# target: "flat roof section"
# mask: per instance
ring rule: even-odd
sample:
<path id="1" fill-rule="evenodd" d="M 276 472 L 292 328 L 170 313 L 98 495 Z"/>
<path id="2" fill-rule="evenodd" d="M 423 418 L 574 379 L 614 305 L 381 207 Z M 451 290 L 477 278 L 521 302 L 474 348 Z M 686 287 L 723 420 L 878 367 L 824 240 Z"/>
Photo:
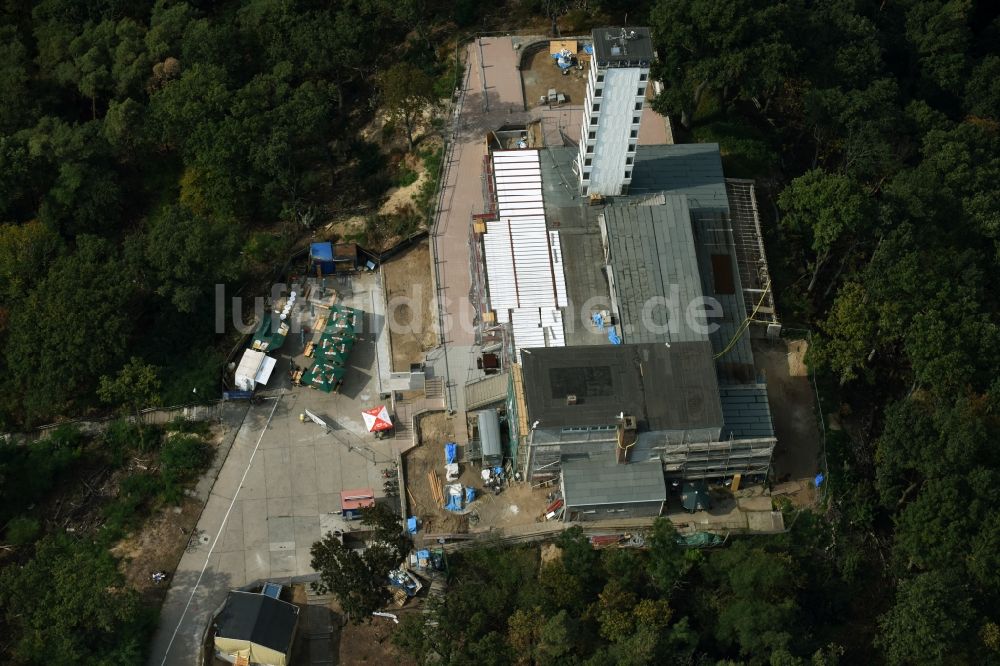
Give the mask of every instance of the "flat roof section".
<path id="1" fill-rule="evenodd" d="M 537 421 L 541 427 L 579 427 L 613 424 L 621 412 L 636 416 L 640 430 L 678 430 L 721 427 L 723 421 L 710 343 L 702 342 L 606 345 L 522 349 L 521 359 L 529 423 Z M 566 399 L 575 395 L 575 403 Z"/>
<path id="2" fill-rule="evenodd" d="M 633 195 L 659 193 L 686 195 L 692 211 L 729 212 L 726 186 L 718 143 L 691 143 L 693 144 L 638 145 L 629 193 Z"/>
<path id="3" fill-rule="evenodd" d="M 666 501 L 666 487 L 662 465 L 658 462 L 638 462 L 617 464 L 613 455 L 602 455 L 589 458 L 564 459 L 561 465 L 565 495 L 565 504 L 570 507 L 579 507 L 660 502 Z"/>
<path id="4" fill-rule="evenodd" d="M 627 28 L 615 27 L 593 29 L 592 33 L 594 52 L 594 58 L 600 67 L 615 66 L 619 67 L 628 66 L 649 67 L 654 57 L 654 51 L 649 28 L 643 27 Z"/>
<path id="5" fill-rule="evenodd" d="M 636 343 L 659 342 L 708 341 L 708 321 L 704 316 L 703 295 L 690 214 L 686 197 L 667 195 L 663 205 L 610 205 L 604 209 L 604 222 L 609 248 L 609 258 L 615 290 L 615 298 L 625 341 Z"/>

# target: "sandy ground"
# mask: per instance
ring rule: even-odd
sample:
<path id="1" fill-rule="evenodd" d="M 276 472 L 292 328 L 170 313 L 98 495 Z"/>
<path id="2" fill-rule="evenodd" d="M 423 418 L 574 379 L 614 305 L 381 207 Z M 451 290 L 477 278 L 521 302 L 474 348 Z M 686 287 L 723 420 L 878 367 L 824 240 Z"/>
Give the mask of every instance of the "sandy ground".
<path id="1" fill-rule="evenodd" d="M 347 624 L 341 631 L 339 641 L 339 665 L 346 666 L 361 664 L 393 664 L 403 666 L 415 665 L 415 661 L 407 656 L 392 643 L 391 637 L 398 625 L 386 618 L 375 618 L 370 622 L 359 625 Z M 396 609 L 388 611 L 400 614 Z"/>
<path id="2" fill-rule="evenodd" d="M 186 548 L 199 539 L 195 529 L 202 511 L 203 502 L 186 496 L 180 506 L 165 506 L 147 519 L 139 530 L 132 533 L 111 548 L 111 552 L 121 559 L 120 568 L 128 583 L 138 591 L 146 600 L 159 605 L 165 597 L 169 582 L 154 583 L 151 577 L 153 572 L 164 571 L 171 575 L 175 570 Z M 223 435 L 221 428 L 214 428 L 208 443 L 217 448 L 220 444 Z"/>
<path id="3" fill-rule="evenodd" d="M 424 353 L 434 347 L 437 343 L 429 248 L 429 242 L 423 241 L 412 249 L 382 265 L 388 312 L 393 371 L 408 371 L 411 363 L 418 363 L 424 361 Z"/>
<path id="4" fill-rule="evenodd" d="M 466 514 L 479 517 L 470 521 L 467 515 L 454 513 L 437 506 L 428 482 L 428 471 L 436 472 L 439 484 L 444 482 L 444 444 L 453 438 L 455 419 L 448 419 L 443 411 L 423 416 L 420 425 L 420 445 L 409 451 L 403 458 L 406 478 L 410 515 L 420 518 L 423 532 L 434 534 L 476 532 L 533 524 L 538 521 L 548 504 L 548 495 L 552 489 L 533 489 L 528 483 L 517 483 L 506 486 L 498 496 L 483 487 L 479 464 L 460 462 L 460 475 L 457 483 L 477 489 L 477 499 L 467 506 Z M 464 457 L 463 447 L 459 446 L 459 461 Z"/>
<path id="5" fill-rule="evenodd" d="M 780 483 L 811 480 L 819 470 L 819 459 L 821 440 L 815 409 L 815 393 L 803 360 L 808 346 L 805 340 L 785 340 L 771 341 L 754 339 L 753 343 L 755 358 L 758 369 L 766 373 L 769 401 L 778 442 L 773 459 L 774 478 Z"/>
<path id="6" fill-rule="evenodd" d="M 554 59 L 550 56 L 547 44 L 546 47 L 532 55 L 525 69 L 521 71 L 525 100 L 528 107 L 532 108 L 539 105 L 539 98 L 548 94 L 549 89 L 554 88 L 565 95 L 567 105 L 581 106 L 585 100 L 588 70 L 586 64 L 582 70 L 572 68 L 569 74 L 564 76 L 556 65 Z"/>
<path id="7" fill-rule="evenodd" d="M 151 578 L 152 572 L 163 571 L 172 574 L 191 539 L 197 539 L 199 535 L 192 533 L 196 526 L 202 509 L 202 503 L 187 497 L 181 506 L 165 507 L 147 521 L 140 530 L 121 541 L 112 548 L 111 552 L 121 559 L 120 567 L 128 583 L 138 591 L 146 600 L 159 604 L 165 597 L 168 583 L 155 584 Z"/>
<path id="8" fill-rule="evenodd" d="M 463 533 L 469 530 L 466 516 L 447 511 L 437 505 L 428 481 L 428 472 L 434 472 L 441 484 L 444 480 L 444 443 L 454 440 L 454 426 L 462 422 L 448 418 L 444 412 L 436 412 L 422 416 L 419 426 L 419 445 L 404 454 L 403 463 L 409 514 L 420 518 L 422 531 L 433 533 Z M 478 471 L 472 472 L 471 466 L 462 464 L 460 482 L 471 482 L 478 478 Z"/>

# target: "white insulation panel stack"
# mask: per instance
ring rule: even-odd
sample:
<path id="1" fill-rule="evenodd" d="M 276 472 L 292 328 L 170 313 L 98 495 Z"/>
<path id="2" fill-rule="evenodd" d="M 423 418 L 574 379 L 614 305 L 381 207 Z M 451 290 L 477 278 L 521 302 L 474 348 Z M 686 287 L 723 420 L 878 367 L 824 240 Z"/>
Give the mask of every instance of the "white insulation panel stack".
<path id="1" fill-rule="evenodd" d="M 567 305 L 566 287 L 558 231 L 546 231 L 539 156 L 538 150 L 507 150 L 492 152 L 493 175 L 497 200 L 498 219 L 486 223 L 487 231 L 483 240 L 490 305 L 500 323 L 512 322 L 515 347 L 565 346 L 565 339 L 560 308 Z"/>

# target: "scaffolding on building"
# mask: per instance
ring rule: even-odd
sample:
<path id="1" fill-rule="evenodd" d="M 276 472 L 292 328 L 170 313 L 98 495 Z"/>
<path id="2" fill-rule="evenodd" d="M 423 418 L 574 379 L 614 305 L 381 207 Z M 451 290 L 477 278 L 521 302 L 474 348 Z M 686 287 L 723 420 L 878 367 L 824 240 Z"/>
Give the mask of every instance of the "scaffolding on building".
<path id="1" fill-rule="evenodd" d="M 738 269 L 747 313 L 753 323 L 765 325 L 769 336 L 777 336 L 781 329 L 772 290 L 771 277 L 766 257 L 755 191 L 754 181 L 741 179 L 726 179 L 726 188 Z"/>

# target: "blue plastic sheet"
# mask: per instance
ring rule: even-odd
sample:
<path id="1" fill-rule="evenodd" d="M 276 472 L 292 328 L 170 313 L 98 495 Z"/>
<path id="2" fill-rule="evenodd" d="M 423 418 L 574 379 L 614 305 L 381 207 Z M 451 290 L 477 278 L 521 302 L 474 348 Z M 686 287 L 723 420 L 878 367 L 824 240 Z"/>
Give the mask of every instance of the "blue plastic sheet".
<path id="1" fill-rule="evenodd" d="M 411 534 L 416 534 L 418 530 L 418 525 L 416 517 L 411 517 L 407 519 L 407 531 Z"/>
<path id="2" fill-rule="evenodd" d="M 612 344 L 617 345 L 622 344 L 622 339 L 618 335 L 614 327 L 607 330 L 608 339 Z"/>
<path id="3" fill-rule="evenodd" d="M 449 496 L 448 501 L 444 507 L 445 509 L 450 511 L 457 512 L 462 510 L 462 501 L 461 496 L 454 496 Z"/>
<path id="4" fill-rule="evenodd" d="M 475 499 L 476 493 L 475 489 L 471 487 L 465 487 L 465 499 L 466 503 L 472 502 Z"/>
<path id="5" fill-rule="evenodd" d="M 449 464 L 456 462 L 457 454 L 457 444 L 453 442 L 448 442 L 445 446 L 445 451 L 446 463 Z"/>

